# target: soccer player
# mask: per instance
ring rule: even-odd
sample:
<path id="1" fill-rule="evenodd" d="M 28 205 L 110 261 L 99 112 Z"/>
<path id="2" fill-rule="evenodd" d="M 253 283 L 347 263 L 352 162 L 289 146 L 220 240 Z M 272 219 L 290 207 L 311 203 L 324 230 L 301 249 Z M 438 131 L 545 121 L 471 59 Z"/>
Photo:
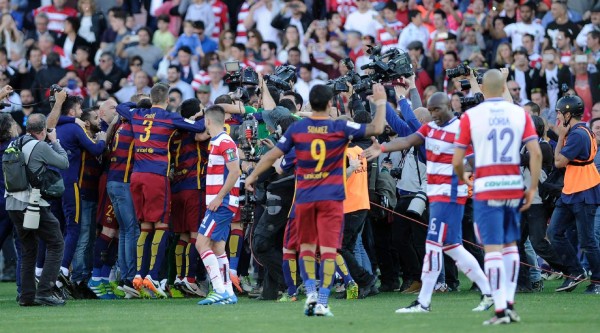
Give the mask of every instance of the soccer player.
<path id="1" fill-rule="evenodd" d="M 457 265 L 465 274 L 469 278 L 478 285 L 482 293 L 482 301 L 473 311 L 484 311 L 493 305 L 489 285 L 477 261 L 462 245 L 462 219 L 468 194 L 467 184 L 458 181 L 451 164 L 455 137 L 459 129 L 459 121 L 449 107 L 450 102 L 446 94 L 439 92 L 431 96 L 427 105 L 432 117 L 432 121 L 422 126 L 417 132 L 381 145 L 374 139 L 373 145 L 362 154 L 369 159 L 375 158 L 383 152 L 402 151 L 414 146 L 426 144 L 427 168 L 427 193 L 430 204 L 430 218 L 421 278 L 423 284 L 417 299 L 407 307 L 398 309 L 396 313 L 430 312 L 431 297 L 436 283 L 443 267 L 443 252 L 456 261 Z"/>
<path id="2" fill-rule="evenodd" d="M 483 78 L 482 91 L 485 97 L 485 101 L 467 111 L 461 116 L 459 129 L 455 139 L 456 146 L 452 162 L 458 178 L 471 185 L 464 172 L 463 160 L 467 147 L 472 144 L 475 157 L 474 196 L 474 214 L 475 230 L 484 246 L 485 260 L 484 268 L 489 281 L 495 308 L 495 315 L 483 325 L 507 324 L 521 320 L 514 310 L 514 302 L 519 266 L 519 255 L 516 242 L 520 235 L 520 212 L 528 209 L 537 190 L 538 182 L 532 182 L 531 186 L 524 192 L 524 184 L 520 169 L 520 150 L 523 142 L 530 153 L 529 168 L 531 172 L 531 179 L 538 179 L 541 171 L 541 152 L 534 127 L 531 118 L 522 108 L 502 99 L 506 89 L 505 80 L 501 72 L 495 69 L 486 72 Z"/>
<path id="3" fill-rule="evenodd" d="M 117 105 L 117 113 L 133 125 L 135 159 L 131 176 L 131 192 L 137 217 L 141 224 L 141 231 L 137 243 L 137 273 L 133 281 L 134 288 L 139 291 L 144 287 L 157 297 L 166 298 L 167 294 L 159 282 L 158 275 L 166 250 L 168 223 L 170 208 L 170 185 L 168 177 L 170 173 L 170 155 L 169 146 L 176 129 L 200 133 L 205 131 L 204 123 L 185 120 L 179 114 L 167 112 L 169 86 L 159 83 L 153 86 L 150 93 L 151 109 L 139 108 L 129 111 L 136 105 L 130 102 Z"/>
<path id="4" fill-rule="evenodd" d="M 65 192 L 62 199 L 63 210 L 67 224 L 65 240 L 65 248 L 58 282 L 72 290 L 73 286 L 69 282 L 69 268 L 75 254 L 81 230 L 81 210 L 82 212 L 80 192 L 84 163 L 87 153 L 97 157 L 104 152 L 106 135 L 103 131 L 98 134 L 95 141 L 78 125 L 72 122 L 61 123 L 57 128 L 57 136 L 65 150 L 69 153 L 69 168 L 61 171 L 65 187 Z M 80 117 L 82 113 L 81 106 L 82 100 L 76 96 L 68 96 L 61 109 L 61 115 L 69 121 Z M 83 272 L 74 272 L 74 275 L 83 275 Z"/>
<path id="5" fill-rule="evenodd" d="M 179 240 L 175 248 L 176 275 L 175 286 L 180 288 L 188 294 L 204 297 L 207 295 L 198 287 L 195 280 L 199 255 L 195 247 L 198 228 L 207 206 L 204 201 L 205 176 L 203 151 L 207 146 L 200 142 L 210 138 L 205 134 L 199 134 L 187 132 L 180 132 L 174 138 L 175 157 L 174 162 L 174 174 L 171 186 L 172 194 L 172 203 L 171 203 L 173 231 L 179 234 Z M 200 110 L 200 101 L 194 98 L 183 102 L 181 106 L 181 115 L 186 119 L 192 119 Z"/>
<path id="6" fill-rule="evenodd" d="M 371 124 L 363 125 L 341 120 L 331 120 L 328 115 L 331 110 L 333 94 L 332 89 L 324 85 L 317 85 L 310 90 L 309 99 L 313 111 L 312 117 L 303 119 L 293 124 L 279 141 L 276 147 L 263 156 L 253 172 L 246 180 L 246 189 L 252 191 L 259 175 L 266 171 L 278 158 L 287 153 L 294 147 L 296 148 L 297 162 L 296 174 L 297 178 L 295 209 L 300 247 L 300 269 L 307 291 L 308 296 L 305 305 L 305 315 L 334 316 L 328 306 L 329 289 L 332 283 L 335 272 L 336 251 L 340 247 L 343 218 L 343 201 L 345 197 L 345 151 L 349 141 L 353 139 L 382 133 L 384 128 L 386 97 L 385 91 L 382 85 L 376 83 L 373 87 L 373 99 L 377 107 L 375 118 Z M 318 294 L 316 288 L 315 255 L 319 243 L 321 261 L 320 270 L 320 286 Z"/>
<path id="7" fill-rule="evenodd" d="M 205 123 L 211 137 L 206 180 L 206 196 L 207 210 L 199 229 L 196 245 L 207 271 L 214 290 L 203 300 L 198 303 L 199 305 L 224 304 L 232 304 L 237 303 L 237 298 L 234 293 L 230 278 L 229 263 L 225 250 L 225 246 L 230 230 L 232 220 L 239 207 L 239 178 L 241 174 L 236 143 L 224 132 L 225 114 L 224 109 L 216 104 L 205 110 Z"/>

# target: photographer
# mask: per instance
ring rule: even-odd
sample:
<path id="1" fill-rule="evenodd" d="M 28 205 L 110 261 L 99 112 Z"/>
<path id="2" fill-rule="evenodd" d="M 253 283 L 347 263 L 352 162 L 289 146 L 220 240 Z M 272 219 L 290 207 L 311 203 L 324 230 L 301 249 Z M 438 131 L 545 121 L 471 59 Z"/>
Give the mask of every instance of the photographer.
<path id="1" fill-rule="evenodd" d="M 10 219 L 14 224 L 22 244 L 21 291 L 19 305 L 24 306 L 44 305 L 55 306 L 64 305 L 65 301 L 53 295 L 52 290 L 57 279 L 63 254 L 64 244 L 59 222 L 50 210 L 50 204 L 43 198 L 39 198 L 39 227 L 34 230 L 24 228 L 25 213 L 30 202 L 36 199 L 31 197 L 32 193 L 31 185 L 28 190 L 11 193 L 7 193 L 6 206 Z M 46 126 L 46 117 L 41 114 L 33 114 L 28 119 L 26 127 L 27 134 L 22 139 L 24 156 L 27 163 L 26 167 L 32 172 L 45 173 L 47 166 L 65 170 L 69 165 L 68 156 L 56 137 L 56 131 L 49 132 Z M 38 242 L 38 238 L 46 243 L 46 254 L 43 271 L 36 289 L 35 270 Z"/>

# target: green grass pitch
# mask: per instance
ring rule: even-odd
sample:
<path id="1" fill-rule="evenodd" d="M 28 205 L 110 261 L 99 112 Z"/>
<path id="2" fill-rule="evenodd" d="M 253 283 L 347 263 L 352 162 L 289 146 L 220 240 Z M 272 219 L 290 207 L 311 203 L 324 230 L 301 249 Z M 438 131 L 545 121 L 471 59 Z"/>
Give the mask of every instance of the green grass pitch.
<path id="1" fill-rule="evenodd" d="M 300 332 L 337 333 L 364 332 L 425 333 L 442 332 L 446 333 L 495 332 L 591 333 L 600 332 L 600 296 L 582 294 L 587 283 L 582 284 L 572 293 L 557 293 L 553 291 L 561 281 L 547 282 L 545 292 L 529 294 L 517 294 L 517 309 L 522 319 L 521 323 L 498 327 L 483 327 L 482 322 L 491 316 L 491 312 L 475 313 L 470 311 L 480 301 L 477 293 L 465 291 L 433 295 L 432 313 L 403 315 L 393 313 L 398 307 L 409 305 L 417 295 L 403 295 L 396 293 L 386 293 L 363 300 L 332 300 L 331 305 L 335 318 L 305 317 L 302 312 L 303 301 L 281 304 L 271 301 L 256 301 L 240 296 L 240 304 L 228 306 L 196 306 L 197 299 L 137 300 L 119 300 L 111 301 L 89 300 L 69 301 L 64 308 L 40 307 L 20 308 L 15 301 L 15 288 L 13 283 L 0 283 L 0 332 L 32 332 L 61 333 L 78 332 L 177 333 L 200 332 L 205 333 L 248 332 L 276 332 L 287 333 Z M 471 284 L 463 279 L 462 283 L 463 289 Z"/>

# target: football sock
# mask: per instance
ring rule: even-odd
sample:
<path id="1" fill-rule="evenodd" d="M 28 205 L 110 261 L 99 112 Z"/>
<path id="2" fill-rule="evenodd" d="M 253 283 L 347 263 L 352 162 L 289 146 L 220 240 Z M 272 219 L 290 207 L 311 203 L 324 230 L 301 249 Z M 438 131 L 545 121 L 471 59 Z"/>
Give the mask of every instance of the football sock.
<path id="1" fill-rule="evenodd" d="M 336 264 L 336 270 L 340 276 L 342 276 L 344 283 L 347 286 L 350 282 L 354 281 L 353 280 L 349 272 L 346 264 L 344 259 L 341 254 L 337 253 L 335 260 Z"/>
<path id="2" fill-rule="evenodd" d="M 425 254 L 423 264 L 421 277 L 422 285 L 418 298 L 420 304 L 425 307 L 429 307 L 434 289 L 442 269 L 443 255 L 441 246 L 427 242 L 425 246 Z"/>
<path id="3" fill-rule="evenodd" d="M 283 253 L 283 262 L 282 266 L 283 270 L 284 280 L 286 284 L 288 293 L 289 296 L 296 294 L 297 290 L 296 283 L 296 279 L 297 265 L 296 258 L 295 254 L 289 253 Z"/>
<path id="4" fill-rule="evenodd" d="M 472 281 L 478 286 L 483 295 L 490 295 L 490 288 L 488 280 L 474 256 L 470 253 L 461 245 L 452 245 L 449 250 L 445 250 L 443 251 L 456 262 L 458 268 Z"/>
<path id="5" fill-rule="evenodd" d="M 507 303 L 512 304 L 514 303 L 515 294 L 517 286 L 519 271 L 519 262 L 520 258 L 517 246 L 512 246 L 503 248 L 502 255 L 503 261 L 506 274 L 506 295 Z"/>
<path id="6" fill-rule="evenodd" d="M 211 281 L 214 291 L 221 294 L 225 292 L 225 287 L 223 279 L 220 272 L 218 259 L 212 251 L 208 250 L 200 255 L 205 266 Z"/>
<path id="7" fill-rule="evenodd" d="M 199 253 L 198 252 L 195 245 L 196 240 L 195 238 L 191 238 L 188 244 L 187 249 L 187 254 L 188 262 L 184 276 L 187 277 L 190 282 L 195 282 L 198 268 Z"/>
<path id="8" fill-rule="evenodd" d="M 243 238 L 244 234 L 242 229 L 234 229 L 232 228 L 229 240 L 230 265 L 230 269 L 237 272 L 239 261 L 243 245 Z"/>
<path id="9" fill-rule="evenodd" d="M 96 239 L 94 250 L 94 255 L 93 266 L 92 277 L 101 277 L 101 269 L 104 264 L 103 259 L 107 254 L 109 245 L 112 239 L 108 236 L 101 233 Z"/>
<path id="10" fill-rule="evenodd" d="M 166 253 L 167 239 L 166 230 L 156 229 L 154 235 L 152 242 L 151 253 L 151 257 L 149 269 L 149 274 L 154 280 L 158 280 L 158 273 L 161 267 L 164 258 Z"/>
<path id="11" fill-rule="evenodd" d="M 106 253 L 103 259 L 103 265 L 101 271 L 101 277 L 104 279 L 109 280 L 113 266 L 115 265 L 117 253 L 118 253 L 118 238 L 113 238 L 108 245 L 108 248 L 106 249 Z"/>
<path id="12" fill-rule="evenodd" d="M 233 286 L 232 282 L 230 278 L 230 266 L 228 258 L 226 253 L 223 253 L 223 254 L 217 257 L 218 262 L 221 272 L 221 274 L 223 278 L 225 288 L 229 295 L 234 295 Z"/>
<path id="13" fill-rule="evenodd" d="M 490 252 L 485 254 L 485 261 L 484 268 L 490 285 L 491 291 L 495 306 L 496 314 L 503 311 L 507 308 L 506 287 L 506 279 L 503 258 L 501 252 Z"/>
<path id="14" fill-rule="evenodd" d="M 175 257 L 176 273 L 176 277 L 181 277 L 185 275 L 185 262 L 188 255 L 183 256 L 185 251 L 186 253 L 187 242 L 183 240 L 179 239 L 175 248 Z"/>
<path id="15" fill-rule="evenodd" d="M 37 276 L 41 276 L 43 271 L 43 268 L 35 267 L 35 275 Z"/>
<path id="16" fill-rule="evenodd" d="M 336 269 L 336 257 L 337 253 L 334 252 L 330 253 L 321 253 L 321 263 L 319 272 L 321 285 L 320 285 L 318 297 L 318 303 L 320 304 L 327 305 L 330 292 L 330 287 L 332 286 Z"/>
<path id="17" fill-rule="evenodd" d="M 136 253 L 137 255 L 136 269 L 138 274 L 143 277 L 146 275 L 148 268 L 144 263 L 144 258 L 148 257 L 147 249 L 150 249 L 145 244 L 152 238 L 148 236 L 150 236 L 151 230 L 147 230 L 141 229 L 141 231 L 137 241 Z"/>
<path id="18" fill-rule="evenodd" d="M 316 292 L 316 285 L 315 256 L 314 252 L 308 251 L 302 251 L 300 254 L 300 273 L 304 283 L 306 289 L 306 293 L 309 294 Z"/>

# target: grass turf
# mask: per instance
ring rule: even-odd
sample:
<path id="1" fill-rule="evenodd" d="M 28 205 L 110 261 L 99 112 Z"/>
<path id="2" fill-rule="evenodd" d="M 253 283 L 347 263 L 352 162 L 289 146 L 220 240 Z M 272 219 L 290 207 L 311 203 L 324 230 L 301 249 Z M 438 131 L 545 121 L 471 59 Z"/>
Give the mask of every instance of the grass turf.
<path id="1" fill-rule="evenodd" d="M 490 317 L 492 312 L 474 313 L 470 310 L 478 304 L 479 294 L 465 291 L 433 295 L 432 312 L 428 314 L 394 314 L 396 308 L 410 304 L 417 296 L 394 293 L 386 293 L 363 300 L 332 300 L 331 305 L 335 318 L 309 318 L 302 315 L 303 300 L 293 303 L 278 303 L 271 301 L 256 301 L 241 296 L 238 305 L 218 306 L 196 306 L 197 299 L 137 300 L 119 300 L 111 301 L 89 300 L 68 301 L 65 307 L 38 307 L 20 308 L 15 301 L 15 288 L 13 283 L 0 283 L 0 332 L 128 332 L 159 333 L 176 332 L 286 332 L 319 332 L 328 333 L 345 332 L 423 332 L 457 332 L 464 333 L 494 330 L 499 328 L 482 327 L 482 322 Z M 517 294 L 517 309 L 522 319 L 521 323 L 501 327 L 502 332 L 600 332 L 600 296 L 582 294 L 585 283 L 572 293 L 557 293 L 553 291 L 560 281 L 547 282 L 544 293 Z M 471 284 L 463 280 L 463 288 Z"/>

